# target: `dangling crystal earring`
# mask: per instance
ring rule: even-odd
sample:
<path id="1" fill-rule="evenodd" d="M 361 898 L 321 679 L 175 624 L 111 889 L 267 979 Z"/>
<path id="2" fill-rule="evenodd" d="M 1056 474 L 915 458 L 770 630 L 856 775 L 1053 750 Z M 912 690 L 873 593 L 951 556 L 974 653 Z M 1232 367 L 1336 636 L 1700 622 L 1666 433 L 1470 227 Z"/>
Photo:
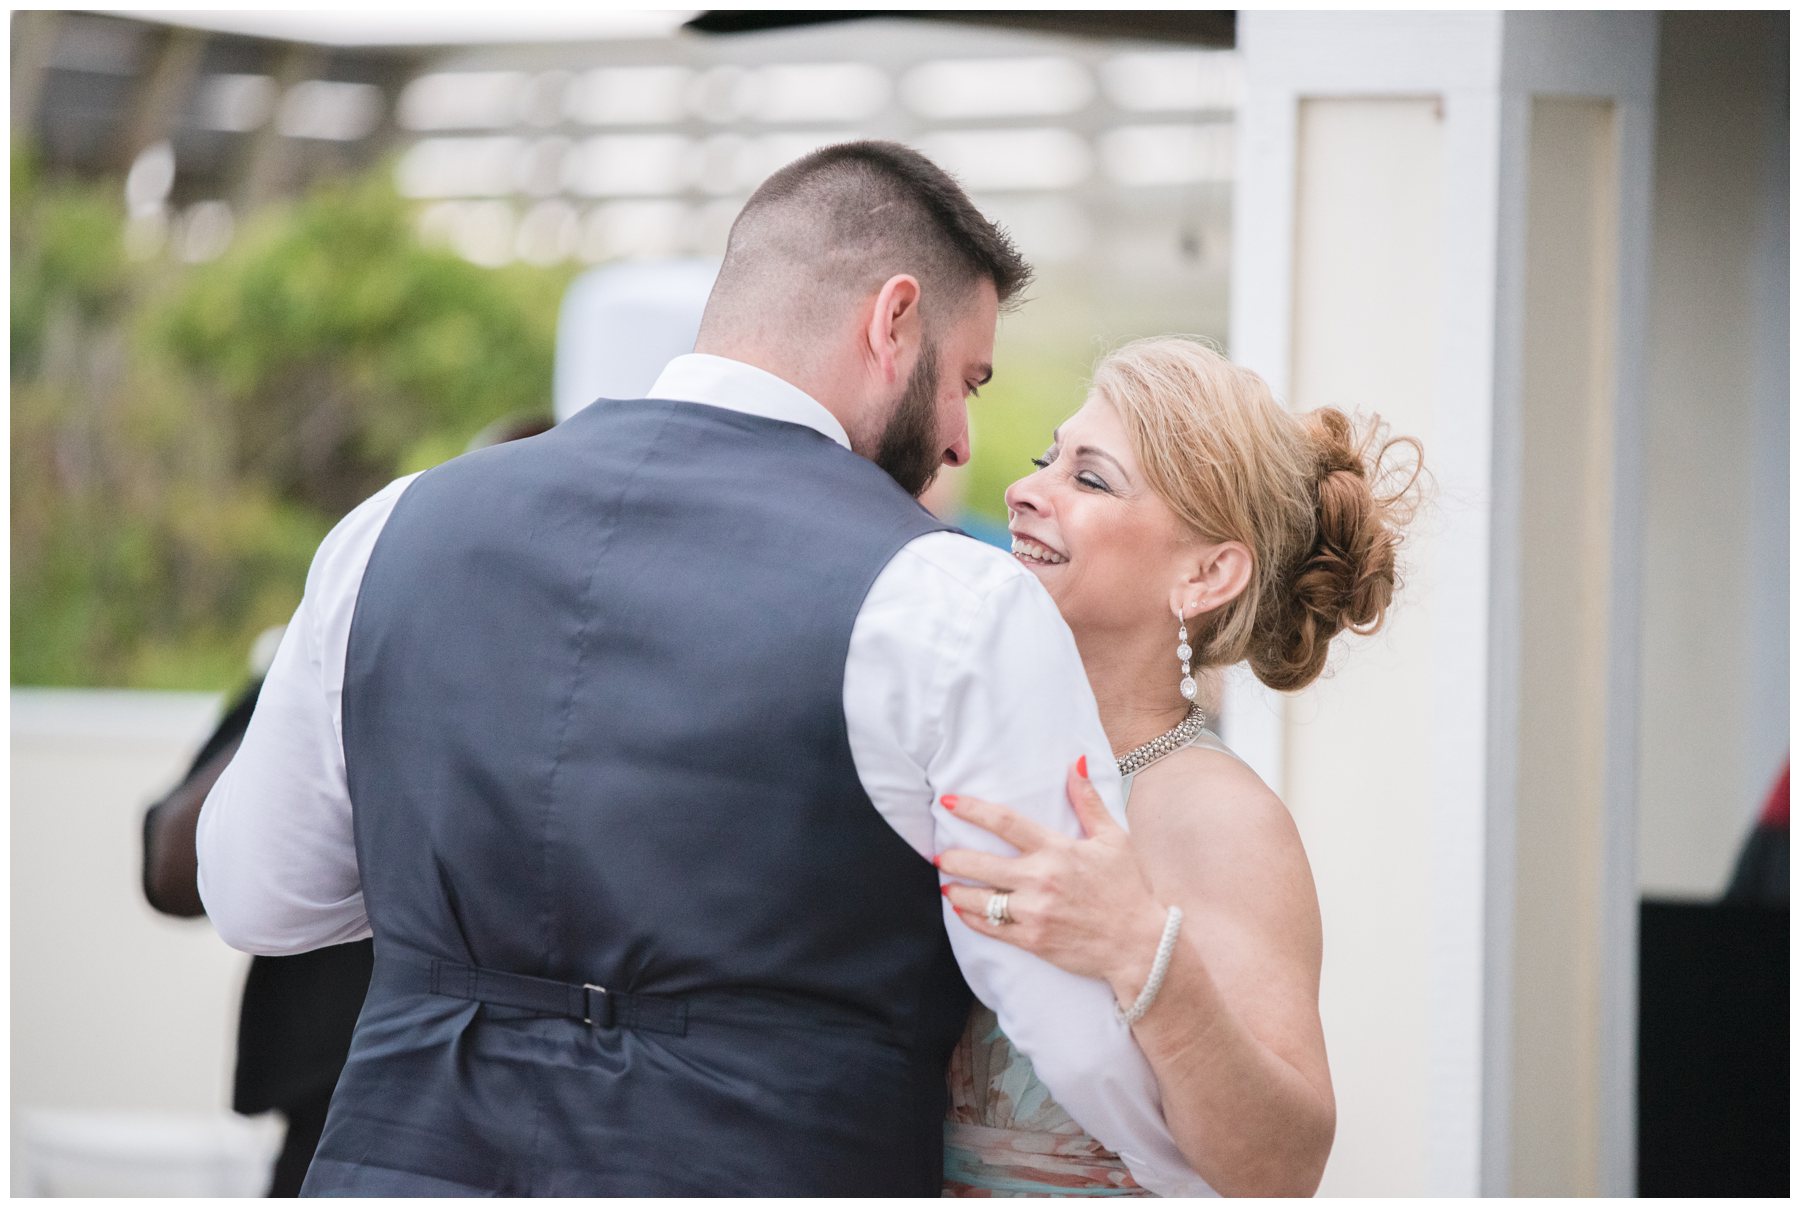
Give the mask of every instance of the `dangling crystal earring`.
<path id="1" fill-rule="evenodd" d="M 1197 692 L 1197 685 L 1191 674 L 1190 660 L 1193 652 L 1189 644 L 1189 635 L 1185 623 L 1185 617 L 1177 610 L 1179 626 L 1177 656 L 1182 665 L 1182 677 L 1179 688 L 1181 695 L 1190 702 L 1194 700 Z"/>

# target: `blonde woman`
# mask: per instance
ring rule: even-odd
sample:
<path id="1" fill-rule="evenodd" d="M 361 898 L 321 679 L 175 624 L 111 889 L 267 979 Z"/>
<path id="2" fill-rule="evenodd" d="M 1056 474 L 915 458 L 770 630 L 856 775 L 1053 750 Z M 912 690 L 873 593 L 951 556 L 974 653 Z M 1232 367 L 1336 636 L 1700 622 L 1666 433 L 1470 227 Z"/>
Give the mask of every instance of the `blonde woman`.
<path id="1" fill-rule="evenodd" d="M 1015 554 L 1047 588 L 1074 634 L 1124 779 L 1129 835 L 1114 821 L 1077 767 L 1069 789 L 1088 836 L 1077 841 L 1045 831 L 999 804 L 950 796 L 942 804 L 1014 845 L 1016 858 L 958 849 L 938 854 L 945 892 L 965 925 L 1034 953 L 1070 972 L 1107 980 L 1161 1087 L 1163 1113 L 1186 1160 L 1220 1194 L 1311 1195 L 1317 1188 L 1335 1133 L 1335 1105 L 1318 1010 L 1322 926 L 1311 872 L 1296 826 L 1278 797 L 1207 728 L 1195 683 L 1207 670 L 1244 662 L 1270 688 L 1296 691 L 1319 677 L 1335 634 L 1376 630 L 1397 588 L 1396 555 L 1418 477 L 1416 440 L 1387 440 L 1332 409 L 1290 415 L 1259 378 L 1195 340 L 1168 336 L 1129 344 L 1100 362 L 1086 404 L 1059 428 L 1036 471 L 1007 490 Z M 979 1003 L 951 1064 L 945 1194 L 1002 1195 L 1143 1195 L 1121 1160 L 1084 1133 L 1056 1103 Z M 1396 447 L 1414 456 L 1391 464 Z"/>

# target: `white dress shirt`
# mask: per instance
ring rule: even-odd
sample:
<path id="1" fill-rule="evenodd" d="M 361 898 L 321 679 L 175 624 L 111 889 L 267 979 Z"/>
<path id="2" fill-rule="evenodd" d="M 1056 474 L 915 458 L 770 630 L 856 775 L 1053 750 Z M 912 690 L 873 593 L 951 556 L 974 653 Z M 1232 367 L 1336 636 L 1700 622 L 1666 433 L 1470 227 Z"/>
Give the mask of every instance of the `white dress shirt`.
<path id="1" fill-rule="evenodd" d="M 844 672 L 844 706 L 855 769 L 876 810 L 924 857 L 958 846 L 1012 854 L 1010 846 L 936 804 L 943 793 L 1004 802 L 1046 827 L 1075 836 L 1081 830 L 1065 795 L 1065 771 L 1085 753 L 1094 783 L 1122 823 L 1120 778 L 1072 637 L 1043 586 L 1008 554 L 954 533 L 933 533 L 909 542 L 877 577 L 855 621 Z M 198 881 L 209 916 L 228 944 L 258 954 L 288 954 L 367 937 L 345 775 L 340 708 L 351 617 L 369 552 L 410 477 L 392 483 L 349 514 L 322 543 L 240 749 L 208 798 L 198 824 Z M 963 975 L 1071 1118 L 1124 1159 L 1142 1186 L 1164 1195 L 1212 1194 L 1181 1158 L 1162 1118 L 1156 1081 L 1102 981 L 1073 975 L 965 926 L 945 903 L 945 925 Z M 690 353 L 669 363 L 648 397 L 697 402 L 812 428 L 848 448 L 845 430 L 819 402 L 777 376 L 726 358 Z"/>

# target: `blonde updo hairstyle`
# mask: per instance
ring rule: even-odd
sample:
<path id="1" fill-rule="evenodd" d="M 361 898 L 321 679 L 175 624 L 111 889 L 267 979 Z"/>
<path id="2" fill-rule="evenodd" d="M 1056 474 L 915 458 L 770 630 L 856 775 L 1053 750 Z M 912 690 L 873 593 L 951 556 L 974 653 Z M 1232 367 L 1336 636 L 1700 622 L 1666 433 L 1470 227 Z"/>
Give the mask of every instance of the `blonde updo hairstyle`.
<path id="1" fill-rule="evenodd" d="M 1237 541 L 1250 549 L 1253 564 L 1247 587 L 1235 599 L 1205 614 L 1195 640 L 1196 660 L 1201 666 L 1224 666 L 1247 660 L 1254 674 L 1271 688 L 1292 692 L 1320 676 L 1332 637 L 1345 630 L 1367 635 L 1380 627 L 1399 583 L 1396 552 L 1416 504 L 1423 449 L 1411 436 L 1387 439 L 1378 418 L 1360 425 L 1334 407 L 1294 415 L 1277 403 L 1264 380 L 1194 338 L 1166 336 L 1134 341 L 1105 356 L 1094 371 L 1093 394 L 1113 407 L 1127 430 L 1147 481 L 1189 530 L 1208 542 Z M 1397 448 L 1412 455 L 1389 463 Z"/>

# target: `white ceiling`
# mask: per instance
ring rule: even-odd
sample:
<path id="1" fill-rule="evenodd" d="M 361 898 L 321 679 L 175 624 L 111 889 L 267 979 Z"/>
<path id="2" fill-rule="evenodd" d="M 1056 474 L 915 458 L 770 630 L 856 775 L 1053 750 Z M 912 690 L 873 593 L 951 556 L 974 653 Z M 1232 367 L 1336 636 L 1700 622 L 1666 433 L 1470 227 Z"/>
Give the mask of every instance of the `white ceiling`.
<path id="1" fill-rule="evenodd" d="M 341 46 L 380 46 L 529 43 L 665 37 L 700 10 L 618 10 L 599 5 L 573 5 L 553 10 L 469 9 L 421 8 L 372 11 L 321 10 L 106 10 L 122 16 L 217 31 Z"/>

